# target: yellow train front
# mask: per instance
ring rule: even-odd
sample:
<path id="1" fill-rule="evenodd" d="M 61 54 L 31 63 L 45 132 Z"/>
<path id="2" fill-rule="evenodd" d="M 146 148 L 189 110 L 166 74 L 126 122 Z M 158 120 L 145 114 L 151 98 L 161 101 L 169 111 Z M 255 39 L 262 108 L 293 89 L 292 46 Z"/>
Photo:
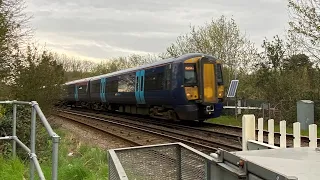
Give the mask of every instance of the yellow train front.
<path id="1" fill-rule="evenodd" d="M 203 54 L 187 54 L 183 59 L 179 67 L 178 62 L 175 68 L 182 70 L 177 73 L 177 77 L 183 77 L 180 82 L 179 80 L 176 86 L 173 87 L 173 97 L 175 100 L 175 111 L 180 119 L 185 120 L 196 120 L 203 121 L 211 118 L 215 118 L 220 116 L 223 109 L 222 102 L 224 98 L 224 85 L 222 71 L 222 67 L 221 62 L 212 56 L 207 55 Z"/>
<path id="2" fill-rule="evenodd" d="M 80 106 L 86 108 L 109 111 L 114 111 L 135 114 L 149 115 L 155 117 L 163 117 L 168 119 L 181 120 L 196 120 L 203 121 L 210 118 L 220 117 L 223 107 L 222 103 L 224 96 L 224 89 L 221 63 L 217 59 L 212 56 L 199 53 L 191 53 L 175 58 L 160 60 L 154 63 L 93 77 L 78 80 L 66 83 L 68 94 L 64 99 L 65 104 L 75 106 Z"/>

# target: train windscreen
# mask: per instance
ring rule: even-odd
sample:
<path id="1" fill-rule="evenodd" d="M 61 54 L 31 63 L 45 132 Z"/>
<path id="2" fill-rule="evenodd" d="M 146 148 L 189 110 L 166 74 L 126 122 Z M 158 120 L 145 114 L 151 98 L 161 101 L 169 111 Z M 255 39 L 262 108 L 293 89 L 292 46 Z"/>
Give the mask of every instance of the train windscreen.
<path id="1" fill-rule="evenodd" d="M 185 71 L 184 84 L 187 85 L 196 85 L 197 83 L 196 65 L 197 64 L 185 64 Z"/>

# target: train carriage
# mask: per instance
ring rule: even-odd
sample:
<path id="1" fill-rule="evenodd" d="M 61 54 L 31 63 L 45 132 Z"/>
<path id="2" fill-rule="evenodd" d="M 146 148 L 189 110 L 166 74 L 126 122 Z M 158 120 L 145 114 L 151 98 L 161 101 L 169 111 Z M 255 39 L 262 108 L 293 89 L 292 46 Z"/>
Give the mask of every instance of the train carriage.
<path id="1" fill-rule="evenodd" d="M 74 81 L 65 83 L 65 88 L 67 92 L 66 96 L 64 98 L 64 102 L 75 106 L 79 106 L 86 107 L 87 105 L 87 103 L 90 99 L 88 88 L 90 84 L 89 81 L 92 78 L 86 78 L 84 79 L 76 80 Z"/>
<path id="2" fill-rule="evenodd" d="M 210 118 L 219 117 L 223 108 L 222 103 L 224 96 L 224 86 L 222 72 L 222 66 L 220 62 L 212 56 L 199 53 L 193 53 L 177 57 L 158 61 L 154 63 L 111 73 L 79 80 L 66 83 L 70 94 L 65 98 L 65 103 L 88 108 L 110 110 L 135 114 L 140 114 L 163 117 L 171 119 L 188 120 L 197 120 L 202 121 Z M 73 95 L 71 89 L 74 88 Z"/>

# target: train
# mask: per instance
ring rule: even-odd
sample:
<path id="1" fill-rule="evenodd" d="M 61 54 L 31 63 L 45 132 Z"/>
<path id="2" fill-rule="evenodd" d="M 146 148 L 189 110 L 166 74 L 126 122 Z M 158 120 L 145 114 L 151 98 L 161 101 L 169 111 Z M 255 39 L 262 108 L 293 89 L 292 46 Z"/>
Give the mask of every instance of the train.
<path id="1" fill-rule="evenodd" d="M 66 91 L 61 102 L 65 106 L 78 107 L 106 111 L 116 111 L 122 113 L 126 113 L 144 115 L 180 121 L 198 121 L 202 122 L 212 118 L 216 118 L 220 116 L 223 109 L 223 103 L 225 93 L 221 61 L 211 55 L 200 53 L 188 53 L 178 57 L 170 58 L 157 61 L 153 63 L 92 77 L 66 82 L 63 86 Z"/>

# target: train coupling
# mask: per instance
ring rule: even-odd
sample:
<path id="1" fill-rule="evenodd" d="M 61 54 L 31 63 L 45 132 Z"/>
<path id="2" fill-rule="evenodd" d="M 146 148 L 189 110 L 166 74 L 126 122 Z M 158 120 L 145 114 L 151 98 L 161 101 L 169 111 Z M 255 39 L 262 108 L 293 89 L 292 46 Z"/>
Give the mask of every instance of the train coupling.
<path id="1" fill-rule="evenodd" d="M 210 114 L 213 112 L 214 112 L 214 108 L 211 104 L 210 106 L 206 106 L 206 112 Z"/>

